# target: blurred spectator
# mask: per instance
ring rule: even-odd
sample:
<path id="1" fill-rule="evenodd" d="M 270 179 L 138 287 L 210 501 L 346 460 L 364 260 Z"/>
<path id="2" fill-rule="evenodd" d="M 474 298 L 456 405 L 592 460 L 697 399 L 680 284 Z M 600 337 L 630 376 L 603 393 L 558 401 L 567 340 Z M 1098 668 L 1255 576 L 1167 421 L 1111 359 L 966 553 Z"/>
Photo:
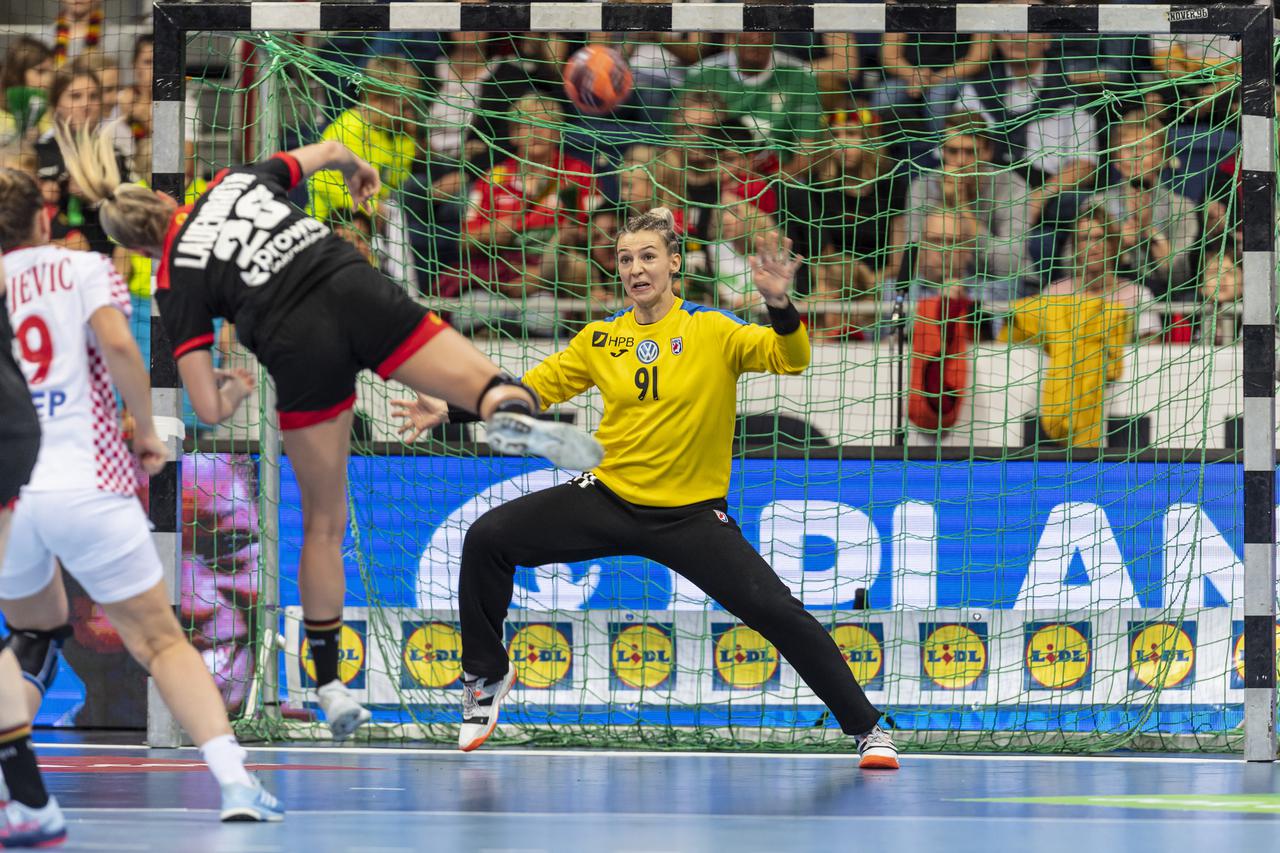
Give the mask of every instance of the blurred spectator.
<path id="1" fill-rule="evenodd" d="M 788 175 L 798 174 L 806 165 L 800 153 L 802 143 L 811 142 L 822 128 L 822 109 L 813 72 L 795 59 L 774 49 L 773 33 L 746 32 L 729 35 L 730 50 L 707 59 L 689 70 L 684 89 L 711 91 L 723 100 L 725 117 L 741 120 L 755 139 L 752 168 L 762 174 L 772 174 L 780 170 Z"/>
<path id="2" fill-rule="evenodd" d="M 475 156 L 483 150 L 484 143 L 477 139 L 471 140 L 473 146 L 470 151 L 464 151 L 464 140 L 479 107 L 482 86 L 493 74 L 489 56 L 490 33 L 482 32 L 452 32 L 447 35 L 444 58 L 435 63 L 432 78 L 436 90 L 428 108 L 429 118 L 427 141 L 431 154 L 450 167 L 447 173 L 456 175 L 461 161 Z M 433 179 L 440 177 L 433 161 L 431 168 Z"/>
<path id="3" fill-rule="evenodd" d="M 1240 53 L 1240 41 L 1225 35 L 1184 33 L 1171 36 L 1151 36 L 1152 52 L 1152 66 L 1172 81 L 1176 81 L 1187 75 L 1207 71 L 1217 75 L 1230 76 L 1237 73 Z"/>
<path id="4" fill-rule="evenodd" d="M 979 112 L 990 126 L 998 129 L 999 148 L 989 160 L 1030 166 L 1029 174 L 1035 186 L 1052 178 L 1056 186 L 1071 186 L 1089 175 L 1096 161 L 1097 125 L 1080 92 L 1073 86 L 1064 60 L 1049 55 L 1054 43 L 1051 36 L 1007 33 L 990 36 L 993 50 L 991 61 L 959 93 L 958 107 Z"/>
<path id="5" fill-rule="evenodd" d="M 68 66 L 69 71 L 76 73 L 88 71 L 97 76 L 101 87 L 102 116 L 106 119 L 112 119 L 117 116 L 118 98 L 121 89 L 120 66 L 116 58 L 101 52 L 95 51 L 79 55 Z"/>
<path id="6" fill-rule="evenodd" d="M 0 71 L 0 91 L 4 99 L 0 106 L 0 145 L 19 140 L 31 144 L 37 134 L 47 132 L 51 127 L 51 119 L 48 112 L 49 92 L 54 76 L 53 53 L 48 46 L 36 39 L 26 36 L 18 36 L 10 41 Z"/>
<path id="7" fill-rule="evenodd" d="M 378 266 L 373 247 L 376 230 L 372 218 L 362 210 L 332 210 L 326 220 L 326 223 L 333 233 L 352 245 L 369 264 Z"/>
<path id="8" fill-rule="evenodd" d="M 709 246 L 714 282 L 714 305 L 733 311 L 744 311 L 760 307 L 763 301 L 753 285 L 750 259 L 757 254 L 776 254 L 781 244 L 781 236 L 774 217 L 760 211 L 744 200 L 738 200 L 724 206 L 719 210 L 717 239 Z"/>
<path id="9" fill-rule="evenodd" d="M 888 33 L 883 37 L 882 66 L 886 83 L 873 95 L 873 104 L 884 109 L 907 136 L 907 152 L 914 159 L 929 149 L 928 137 L 940 130 L 942 117 L 951 111 L 963 83 L 982 74 L 992 54 L 991 42 L 986 36 L 971 34 L 940 34 Z"/>
<path id="10" fill-rule="evenodd" d="M 1045 292 L 1051 295 L 1066 295 L 1077 294 L 1100 297 L 1120 306 L 1135 315 L 1138 336 L 1144 339 L 1160 334 L 1162 326 L 1160 316 L 1154 309 L 1155 298 L 1150 288 L 1121 276 L 1118 270 L 1125 237 L 1122 228 L 1114 222 L 1101 205 L 1095 205 L 1081 212 L 1070 234 L 1069 256 L 1074 260 L 1071 274 L 1053 283 Z"/>
<path id="11" fill-rule="evenodd" d="M 404 57 L 379 56 L 371 59 L 363 72 L 361 99 L 356 105 L 344 111 L 322 134 L 322 139 L 339 141 L 378 170 L 382 181 L 379 203 L 387 202 L 411 173 L 417 154 L 414 97 L 421 91 L 421 81 L 413 65 Z M 341 175 L 336 170 L 315 173 L 310 182 L 311 215 L 323 219 L 333 210 L 349 210 L 353 202 Z"/>
<path id="12" fill-rule="evenodd" d="M 479 173 L 487 172 L 503 159 L 517 154 L 519 132 L 514 126 L 513 105 L 528 95 L 545 95 L 552 99 L 563 98 L 563 64 L 568 55 L 570 45 L 558 36 L 548 33 L 515 32 L 511 33 L 493 33 L 486 44 L 491 57 L 490 73 L 481 86 L 478 106 L 467 137 L 484 143 L 476 158 L 470 161 L 472 168 Z M 470 150 L 464 143 L 464 150 Z"/>
<path id="13" fill-rule="evenodd" d="M 559 146 L 562 114 L 557 103 L 545 97 L 531 96 L 519 99 L 513 111 L 512 131 L 516 155 L 498 164 L 477 183 L 470 196 L 464 228 L 465 251 L 463 277 L 442 276 L 439 286 L 442 293 L 450 296 L 472 283 L 494 288 L 510 296 L 520 296 L 545 284 L 538 276 L 542 255 L 560 243 L 579 246 L 584 242 L 588 215 L 596 203 L 595 186 L 589 165 L 563 154 Z"/>
<path id="14" fill-rule="evenodd" d="M 868 136 L 879 132 L 868 110 L 833 115 L 829 136 L 816 142 L 817 151 L 809 168 L 792 184 L 788 183 L 782 193 L 782 221 L 796 253 L 806 258 L 797 285 L 798 291 L 817 298 L 848 299 L 875 294 L 880 283 L 899 274 L 890 258 L 899 257 L 904 243 L 904 211 L 907 207 L 907 167 L 893 161 L 886 148 Z"/>
<path id="15" fill-rule="evenodd" d="M 981 244 L 977 272 L 985 277 L 1019 280 L 1031 271 L 1026 242 L 1035 215 L 1027 183 L 1016 170 L 995 165 L 990 125 L 977 113 L 961 112 L 948 116 L 944 123 L 944 138 L 940 148 L 941 169 L 925 172 L 911 182 L 906 205 L 906 243 L 919 242 L 927 212 L 941 208 L 963 209 L 972 213 L 981 227 Z M 1017 295 L 1015 286 L 1010 285 L 1010 297 Z"/>
<path id="16" fill-rule="evenodd" d="M 1081 208 L 1101 203 L 1113 221 L 1118 222 L 1123 238 L 1120 272 L 1146 285 L 1158 294 L 1194 295 L 1188 288 L 1194 275 L 1190 254 L 1201 230 L 1195 203 L 1170 189 L 1171 162 L 1165 147 L 1164 125 L 1139 113 L 1131 113 L 1108 128 L 1108 168 L 1098 174 L 1094 186 L 1060 194 L 1047 202 L 1039 224 L 1033 230 L 1028 249 L 1051 279 L 1058 277 L 1055 267 L 1067 235 L 1059 229 L 1074 226 Z"/>
<path id="17" fill-rule="evenodd" d="M 1004 333 L 1010 343 L 1030 343 L 1042 347 L 1049 360 L 1041 375 L 1039 422 L 1044 435 L 1070 446 L 1097 447 L 1104 443 L 1103 427 L 1105 387 L 1122 376 L 1124 349 L 1131 336 L 1128 312 L 1112 300 L 1085 293 L 1057 293 L 1040 295 L 1016 301 Z"/>
<path id="18" fill-rule="evenodd" d="M 926 297 L 943 296 L 949 299 L 976 301 L 981 295 L 981 282 L 975 275 L 977 251 L 981 227 L 972 212 L 961 208 L 947 208 L 928 213 L 924 218 L 920 239 L 915 247 L 915 255 L 912 274 L 908 277 L 910 298 L 914 302 Z"/>
<path id="19" fill-rule="evenodd" d="M 117 26 L 117 22 L 106 20 L 102 0 L 59 0 L 57 14 L 52 28 L 48 33 L 47 43 L 53 45 L 55 67 L 60 69 L 71 60 L 86 52 L 97 51 L 113 56 L 124 56 L 128 51 L 131 34 L 126 28 Z"/>
<path id="20" fill-rule="evenodd" d="M 51 212 L 52 238 L 56 244 L 75 249 L 87 249 L 111 256 L 114 245 L 106 235 L 99 222 L 96 210 L 81 198 L 77 187 L 72 184 L 60 151 L 51 131 L 41 137 L 36 144 L 38 167 L 37 174 L 46 203 Z M 97 129 L 101 122 L 101 85 L 92 71 L 67 71 L 57 75 L 49 93 L 55 120 L 65 123 L 74 132 Z"/>

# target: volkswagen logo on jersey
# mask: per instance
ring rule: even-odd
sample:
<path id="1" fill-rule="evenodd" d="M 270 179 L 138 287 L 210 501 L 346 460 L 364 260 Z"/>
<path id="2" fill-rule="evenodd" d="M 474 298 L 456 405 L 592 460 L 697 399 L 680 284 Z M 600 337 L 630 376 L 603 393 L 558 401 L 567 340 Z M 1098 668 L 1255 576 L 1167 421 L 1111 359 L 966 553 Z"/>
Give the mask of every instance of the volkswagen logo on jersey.
<path id="1" fill-rule="evenodd" d="M 682 337 L 675 337 L 670 340 L 671 351 L 673 356 L 677 356 L 681 354 L 683 350 L 683 341 Z"/>
<path id="2" fill-rule="evenodd" d="M 651 339 L 646 339 L 639 344 L 635 352 L 642 364 L 649 364 L 655 361 L 658 357 L 660 353 L 660 349 L 657 343 Z"/>

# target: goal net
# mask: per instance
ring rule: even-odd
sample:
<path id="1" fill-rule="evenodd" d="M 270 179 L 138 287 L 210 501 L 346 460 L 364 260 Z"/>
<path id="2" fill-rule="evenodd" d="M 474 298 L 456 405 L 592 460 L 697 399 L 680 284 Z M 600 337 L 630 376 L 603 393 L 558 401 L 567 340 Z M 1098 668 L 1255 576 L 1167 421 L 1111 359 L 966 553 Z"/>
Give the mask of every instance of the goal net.
<path id="1" fill-rule="evenodd" d="M 1241 46 L 1230 37 L 1171 33 L 1169 7 L 1153 7 L 1166 34 L 674 32 L 293 32 L 285 8 L 253 32 L 186 34 L 186 164 L 193 193 L 221 167 L 322 138 L 339 139 L 379 169 L 385 189 L 372 209 L 353 211 L 337 174 L 317 174 L 295 199 L 517 376 L 566 344 L 588 322 L 624 308 L 612 247 L 626 218 L 658 205 L 675 212 L 684 248 L 679 296 L 761 322 L 747 259 L 788 241 L 806 260 L 795 294 L 814 346 L 812 366 L 800 377 L 743 377 L 728 506 L 750 540 L 831 634 L 853 672 L 908 747 L 1098 750 L 1120 747 L 1217 748 L 1235 744 L 1243 713 L 1242 319 Z M 626 556 L 519 569 L 506 636 L 518 678 L 497 737 L 500 741 L 598 745 L 835 747 L 839 728 L 772 646 L 662 565 Z M 451 740 L 459 717 L 460 640 L 456 610 L 461 544 L 468 526 L 486 509 L 568 478 L 541 461 L 490 456 L 482 427 L 445 425 L 412 446 L 400 442 L 388 402 L 405 392 L 370 378 L 360 381 L 344 556 L 348 587 L 340 675 L 376 713 L 362 739 Z M 193 628 L 226 652 L 212 657 L 244 735 L 319 739 L 296 584 L 303 523 L 289 460 L 264 452 L 276 439 L 269 396 L 225 428 L 190 424 L 183 474 L 187 578 L 213 573 L 189 592 L 235 612 Z M 553 412 L 590 430 L 599 423 L 603 402 L 593 391 Z M 250 363 L 229 333 L 219 341 L 222 363 Z M 207 592 L 242 572 L 239 596 Z M 234 523 L 211 508 L 221 500 L 239 512 Z"/>

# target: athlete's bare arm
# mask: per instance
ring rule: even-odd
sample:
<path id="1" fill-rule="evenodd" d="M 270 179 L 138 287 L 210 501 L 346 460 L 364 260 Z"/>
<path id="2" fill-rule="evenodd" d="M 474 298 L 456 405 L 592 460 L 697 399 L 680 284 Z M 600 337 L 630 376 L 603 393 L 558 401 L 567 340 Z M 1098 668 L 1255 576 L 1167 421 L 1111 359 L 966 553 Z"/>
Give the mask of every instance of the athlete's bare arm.
<path id="1" fill-rule="evenodd" d="M 297 162 L 304 179 L 318 171 L 337 170 L 343 174 L 354 202 L 358 208 L 379 192 L 381 186 L 379 172 L 337 140 L 329 140 L 312 144 L 288 152 Z"/>
<path id="2" fill-rule="evenodd" d="M 89 324 L 96 337 L 112 379 L 119 391 L 134 421 L 134 451 L 146 472 L 153 475 L 160 471 L 168 459 L 167 446 L 157 435 L 152 416 L 149 376 L 138 347 L 124 314 L 114 306 L 103 306 L 90 315 Z"/>

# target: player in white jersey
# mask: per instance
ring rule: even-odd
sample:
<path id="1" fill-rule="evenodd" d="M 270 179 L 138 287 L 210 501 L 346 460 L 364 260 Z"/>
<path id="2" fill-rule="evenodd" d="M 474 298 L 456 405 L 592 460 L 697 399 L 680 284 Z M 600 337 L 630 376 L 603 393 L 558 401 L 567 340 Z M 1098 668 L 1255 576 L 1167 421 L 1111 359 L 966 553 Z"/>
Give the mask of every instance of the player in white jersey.
<path id="1" fill-rule="evenodd" d="M 112 379 L 134 418 L 134 455 L 147 474 L 158 473 L 167 462 L 167 447 L 156 433 L 151 413 L 149 377 L 128 325 L 129 294 L 107 257 L 49 246 L 49 227 L 36 181 L 24 173 L 0 169 L 0 238 L 8 287 L 7 310 L 15 332 L 18 357 L 42 426 L 43 438 L 34 471 L 15 510 L 10 544 L 0 571 L 0 605 L 12 630 L 11 644 L 30 681 L 41 693 L 53 676 L 59 638 L 67 635 L 67 600 L 56 558 L 103 609 L 135 658 L 150 672 L 167 705 L 196 743 L 222 788 L 222 820 L 280 820 L 284 815 L 281 806 L 244 767 L 245 752 L 234 739 L 220 695 L 198 652 L 188 642 L 173 612 L 146 518 L 136 495 L 135 464 L 118 428 Z"/>

